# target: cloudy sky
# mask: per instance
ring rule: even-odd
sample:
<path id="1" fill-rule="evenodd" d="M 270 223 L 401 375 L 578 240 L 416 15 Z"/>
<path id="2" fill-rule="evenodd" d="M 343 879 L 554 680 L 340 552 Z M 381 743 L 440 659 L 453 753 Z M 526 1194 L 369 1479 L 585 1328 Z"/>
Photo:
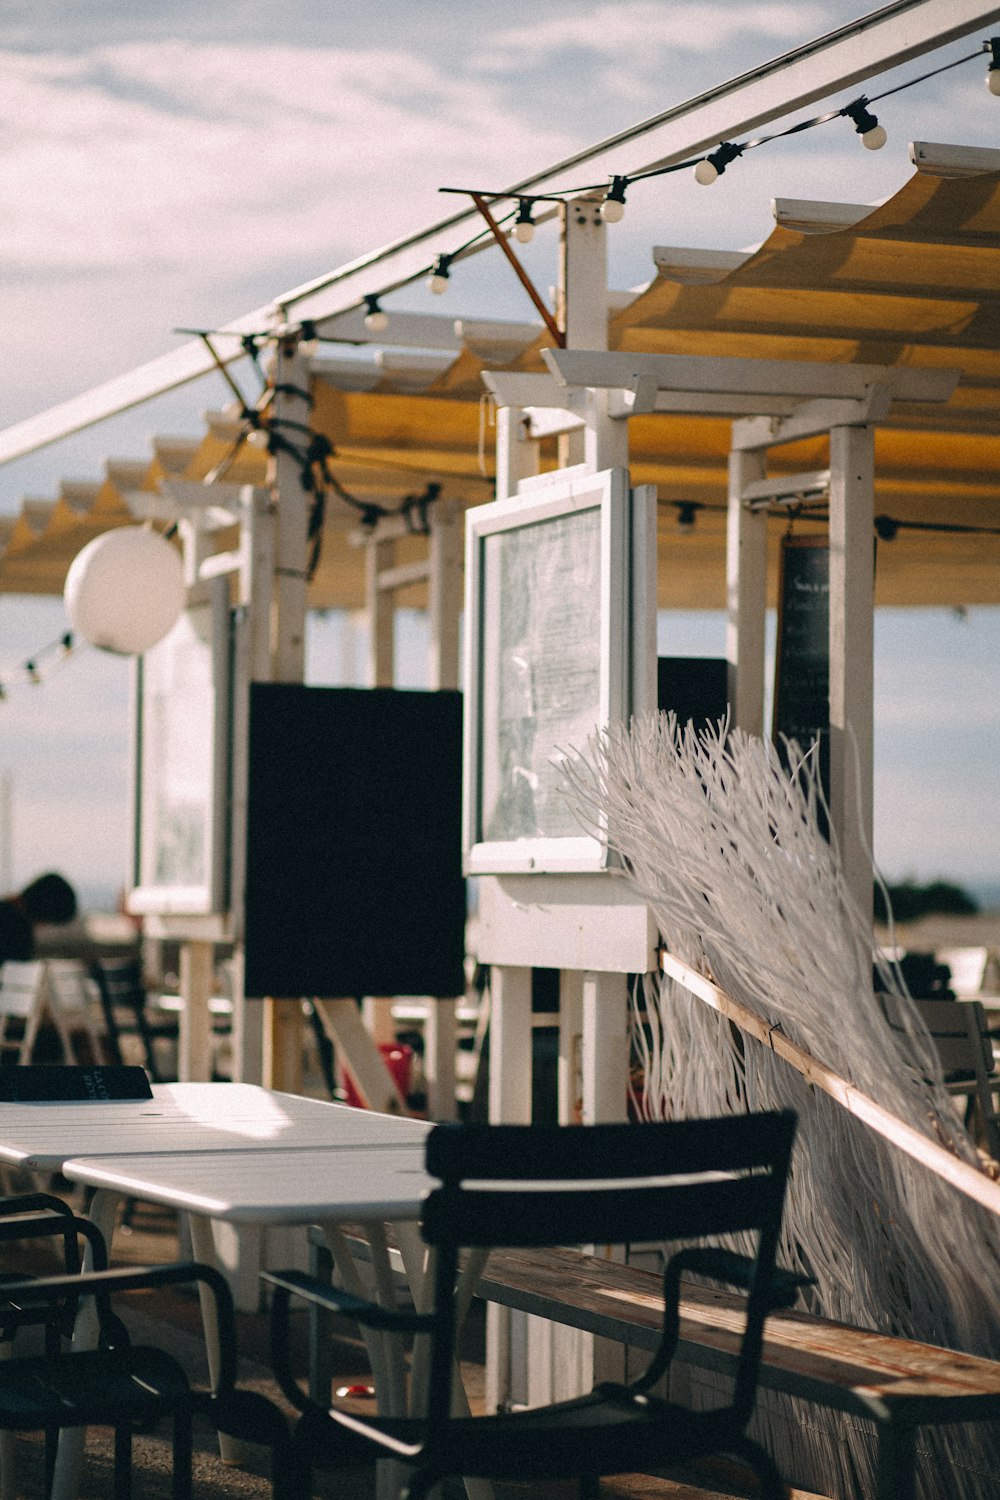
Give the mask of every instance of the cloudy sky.
<path id="1" fill-rule="evenodd" d="M 864 0 L 779 0 L 759 5 L 719 0 L 507 0 L 419 0 L 300 0 L 273 7 L 258 3 L 121 0 L 9 0 L 0 13 L 0 184 L 6 377 L 0 390 L 2 428 L 176 347 L 176 326 L 215 326 L 402 234 L 435 221 L 452 205 L 436 192 L 444 184 L 499 186 L 677 103 L 864 12 Z M 1000 806 L 996 758 L 1000 611 L 974 611 L 965 619 L 908 616 L 879 623 L 879 858 L 889 873 L 999 881 L 995 835 L 981 809 Z M 60 603 L 0 598 L 0 769 L 13 789 L 14 833 L 11 879 L 57 864 L 81 883 L 114 887 L 125 877 L 127 674 L 121 663 L 80 651 L 36 688 L 19 683 L 19 665 L 65 629 Z M 612 283 L 628 287 L 650 278 L 652 243 L 740 248 L 766 236 L 773 195 L 877 201 L 907 179 L 906 143 L 914 138 L 996 145 L 1000 106 L 984 89 L 978 61 L 886 101 L 879 113 L 891 136 L 886 151 L 865 153 L 845 121 L 750 154 L 709 193 L 676 176 L 630 194 L 629 214 L 612 238 Z M 145 456 L 151 433 L 197 433 L 200 412 L 225 400 L 225 389 L 213 378 L 0 470 L 0 511 L 15 511 L 26 494 L 51 495 L 61 478 L 95 476 L 105 456 Z M 525 317 L 520 291 L 487 255 L 454 274 L 449 311 Z M 531 266 L 543 286 L 555 279 L 553 242 L 539 235 Z M 334 626 L 314 642 L 314 672 L 332 672 Z M 872 95 L 926 69 L 916 63 L 867 86 Z M 705 650 L 717 650 L 718 621 L 690 625 Z M 976 50 L 979 35 L 946 50 L 935 62 Z"/>

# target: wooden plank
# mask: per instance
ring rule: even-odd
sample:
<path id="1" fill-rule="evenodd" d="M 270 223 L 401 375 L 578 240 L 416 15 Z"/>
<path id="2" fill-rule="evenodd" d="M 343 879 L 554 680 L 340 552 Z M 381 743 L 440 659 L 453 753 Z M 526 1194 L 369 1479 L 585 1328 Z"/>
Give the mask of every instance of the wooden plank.
<path id="1" fill-rule="evenodd" d="M 814 1085 L 900 1150 L 919 1162 L 961 1192 L 996 1214 L 1000 1214 L 1000 1185 L 955 1156 L 888 1111 L 784 1035 L 779 1026 L 774 1027 L 725 992 L 711 981 L 665 951 L 661 956 L 661 969 L 705 1003 L 721 1013 L 762 1044 L 768 1046 Z"/>
<path id="2" fill-rule="evenodd" d="M 869 1414 L 875 1400 L 889 1407 L 919 1406 L 922 1413 L 954 1416 L 956 1408 L 1000 1417 L 1000 1362 L 870 1331 L 794 1310 L 770 1314 L 764 1340 L 762 1384 L 842 1409 Z M 478 1294 L 534 1314 L 558 1320 L 652 1351 L 658 1343 L 662 1314 L 662 1289 L 660 1275 L 565 1248 L 528 1251 L 493 1251 L 480 1280 Z M 724 1291 L 686 1284 L 682 1299 L 679 1359 L 725 1372 L 734 1370 L 742 1335 L 745 1305 L 743 1297 Z"/>

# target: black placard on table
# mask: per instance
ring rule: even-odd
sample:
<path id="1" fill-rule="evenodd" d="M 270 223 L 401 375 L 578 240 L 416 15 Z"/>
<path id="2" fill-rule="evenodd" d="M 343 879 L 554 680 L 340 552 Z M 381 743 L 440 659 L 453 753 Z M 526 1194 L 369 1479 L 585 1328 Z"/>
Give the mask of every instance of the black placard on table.
<path id="1" fill-rule="evenodd" d="M 152 1092 L 149 1080 L 144 1070 L 137 1066 L 14 1065 L 0 1068 L 0 1102 L 11 1103 L 92 1101 L 97 1102 L 152 1099 Z"/>

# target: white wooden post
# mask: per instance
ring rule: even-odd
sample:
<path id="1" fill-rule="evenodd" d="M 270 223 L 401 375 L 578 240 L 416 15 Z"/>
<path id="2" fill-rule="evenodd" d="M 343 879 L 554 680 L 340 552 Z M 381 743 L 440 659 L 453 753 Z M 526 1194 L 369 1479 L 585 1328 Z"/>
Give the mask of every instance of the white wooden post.
<path id="1" fill-rule="evenodd" d="M 246 615 L 236 641 L 240 655 L 234 674 L 237 693 L 243 695 L 234 705 L 230 902 L 235 928 L 236 944 L 231 969 L 233 1013 L 232 1064 L 234 1081 L 257 1083 L 263 1082 L 263 1013 L 257 1000 L 247 1004 L 244 992 L 244 955 L 242 925 L 245 882 L 248 778 L 248 708 L 246 694 L 249 682 L 271 680 L 270 620 L 275 560 L 275 507 L 270 490 L 246 486 L 240 494 L 240 538 L 239 603 Z"/>
<path id="2" fill-rule="evenodd" d="M 531 974 L 530 967 L 492 966 L 489 1047 L 489 1120 L 496 1123 L 529 1123 L 531 1118 L 532 1043 Z M 508 1401 L 511 1393 L 511 1321 L 508 1309 L 489 1302 L 487 1309 L 486 1411 L 491 1412 Z"/>
<path id="3" fill-rule="evenodd" d="M 300 457 L 281 448 L 272 459 L 271 482 L 277 504 L 271 646 L 275 682 L 302 682 L 304 675 L 305 649 L 307 533 L 311 498 L 304 487 Z M 298 1093 L 302 1084 L 302 1016 L 300 1006 L 284 1001 L 264 1000 L 264 1075 L 267 1086 Z M 272 425 L 281 439 L 300 451 L 307 441 L 303 430 L 310 424 L 309 363 L 295 340 L 279 340 L 277 355 L 277 390 L 272 407 Z"/>
<path id="4" fill-rule="evenodd" d="M 862 911 L 872 911 L 873 765 L 874 439 L 871 426 L 835 426 L 830 435 L 830 796 L 832 825 L 839 845 L 847 882 Z"/>
<path id="5" fill-rule="evenodd" d="M 624 1121 L 626 1117 L 629 1056 L 628 999 L 628 976 L 624 974 L 593 972 L 584 974 L 582 984 L 583 1068 L 583 1124 Z"/>
<path id="6" fill-rule="evenodd" d="M 730 454 L 727 530 L 727 634 L 728 692 L 732 726 L 755 735 L 764 734 L 765 640 L 767 559 L 767 512 L 752 513 L 743 505 L 742 496 L 746 485 L 764 477 L 766 454 L 762 450 L 744 451 L 737 448 Z"/>

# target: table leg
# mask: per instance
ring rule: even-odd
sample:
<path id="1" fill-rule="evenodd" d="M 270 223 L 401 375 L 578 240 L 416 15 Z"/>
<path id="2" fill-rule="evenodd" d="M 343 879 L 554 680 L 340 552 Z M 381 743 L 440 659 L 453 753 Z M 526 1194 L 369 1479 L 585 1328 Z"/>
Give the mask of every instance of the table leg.
<path id="1" fill-rule="evenodd" d="M 213 1388 L 218 1377 L 220 1362 L 219 1332 L 214 1301 L 210 1289 L 199 1281 L 198 1288 L 209 1372 Z M 201 1215 L 188 1214 L 194 1260 L 219 1269 L 211 1220 Z M 224 1463 L 238 1465 L 243 1462 L 245 1449 L 241 1442 L 225 1434 L 219 1433 L 220 1457 Z"/>

